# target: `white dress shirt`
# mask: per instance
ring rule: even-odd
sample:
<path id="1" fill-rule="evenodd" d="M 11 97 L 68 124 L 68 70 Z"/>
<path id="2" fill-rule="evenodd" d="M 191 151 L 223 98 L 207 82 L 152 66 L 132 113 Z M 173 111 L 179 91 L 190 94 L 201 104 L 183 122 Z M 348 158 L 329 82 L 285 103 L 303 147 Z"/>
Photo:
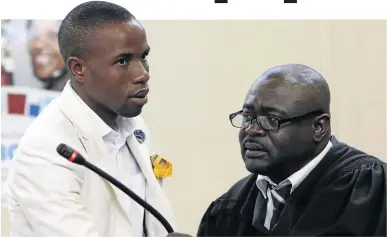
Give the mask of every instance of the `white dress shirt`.
<path id="1" fill-rule="evenodd" d="M 116 160 L 111 162 L 115 162 L 121 175 L 125 180 L 120 180 L 124 185 L 134 192 L 145 201 L 145 178 L 135 158 L 126 143 L 126 139 L 133 133 L 135 129 L 127 119 L 119 116 L 116 122 L 117 128 L 115 131 L 110 127 L 93 111 L 78 97 L 81 103 L 79 104 L 84 108 L 79 108 L 87 111 L 89 116 L 93 119 L 94 126 L 103 139 L 109 153 L 115 156 Z M 121 198 L 130 200 L 132 203 L 129 209 L 125 211 L 131 216 L 137 218 L 132 218 L 131 220 L 133 231 L 133 236 L 138 237 L 143 236 L 143 228 L 144 208 L 138 204 L 125 194 L 120 191 Z"/>
<path id="2" fill-rule="evenodd" d="M 257 186 L 262 193 L 265 199 L 268 199 L 267 204 L 267 210 L 264 225 L 268 230 L 270 227 L 270 225 L 273 214 L 273 203 L 270 190 L 267 186 L 267 184 L 264 180 L 268 181 L 271 185 L 275 187 L 280 186 L 290 181 L 292 185 L 291 192 L 293 192 L 299 185 L 310 173 L 314 169 L 327 153 L 332 146 L 332 143 L 329 141 L 327 145 L 322 152 L 313 159 L 307 164 L 299 170 L 278 184 L 274 183 L 268 176 L 258 175 L 256 183 Z"/>

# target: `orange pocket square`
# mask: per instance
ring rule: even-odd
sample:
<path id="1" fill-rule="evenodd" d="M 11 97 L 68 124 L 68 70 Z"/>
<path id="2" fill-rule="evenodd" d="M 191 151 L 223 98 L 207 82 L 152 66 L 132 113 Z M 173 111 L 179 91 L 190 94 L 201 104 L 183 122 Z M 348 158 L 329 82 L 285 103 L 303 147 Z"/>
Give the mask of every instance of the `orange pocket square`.
<path id="1" fill-rule="evenodd" d="M 156 177 L 156 178 L 161 179 L 168 177 L 172 175 L 172 163 L 167 160 L 164 158 L 156 154 L 155 154 L 150 157 L 153 168 L 153 171 Z"/>

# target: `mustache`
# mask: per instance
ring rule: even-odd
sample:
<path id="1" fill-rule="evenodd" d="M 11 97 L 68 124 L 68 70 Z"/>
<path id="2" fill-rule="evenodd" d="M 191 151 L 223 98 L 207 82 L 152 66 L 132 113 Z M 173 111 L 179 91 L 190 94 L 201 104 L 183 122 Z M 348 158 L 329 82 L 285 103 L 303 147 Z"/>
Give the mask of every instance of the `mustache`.
<path id="1" fill-rule="evenodd" d="M 245 147 L 246 143 L 252 143 L 256 145 L 258 147 L 260 148 L 258 149 L 265 151 L 267 150 L 263 144 L 261 144 L 263 143 L 259 141 L 250 137 L 245 137 L 247 138 L 243 139 L 242 143 Z"/>

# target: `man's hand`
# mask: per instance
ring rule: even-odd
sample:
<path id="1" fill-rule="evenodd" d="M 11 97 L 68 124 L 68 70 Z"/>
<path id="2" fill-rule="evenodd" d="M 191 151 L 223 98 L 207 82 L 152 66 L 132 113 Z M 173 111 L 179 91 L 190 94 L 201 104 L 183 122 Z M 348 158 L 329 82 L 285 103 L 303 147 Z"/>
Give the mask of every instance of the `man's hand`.
<path id="1" fill-rule="evenodd" d="M 169 237 L 194 237 L 192 236 L 191 235 L 177 232 L 172 232 L 174 233 L 170 233 L 166 236 Z"/>

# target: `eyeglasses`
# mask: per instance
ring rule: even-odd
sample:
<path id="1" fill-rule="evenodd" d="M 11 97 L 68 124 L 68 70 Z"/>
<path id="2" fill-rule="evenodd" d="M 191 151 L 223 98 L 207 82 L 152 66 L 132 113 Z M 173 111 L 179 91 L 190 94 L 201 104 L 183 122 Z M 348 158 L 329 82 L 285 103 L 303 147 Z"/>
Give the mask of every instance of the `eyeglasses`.
<path id="1" fill-rule="evenodd" d="M 233 126 L 237 128 L 247 128 L 255 122 L 259 125 L 262 129 L 271 131 L 278 130 L 283 124 L 297 121 L 305 119 L 308 117 L 315 115 L 319 115 L 323 113 L 321 110 L 314 111 L 298 116 L 287 118 L 281 118 L 274 116 L 260 116 L 249 114 L 243 113 L 242 109 L 241 111 L 236 112 L 229 115 L 229 119 L 232 125 Z"/>

